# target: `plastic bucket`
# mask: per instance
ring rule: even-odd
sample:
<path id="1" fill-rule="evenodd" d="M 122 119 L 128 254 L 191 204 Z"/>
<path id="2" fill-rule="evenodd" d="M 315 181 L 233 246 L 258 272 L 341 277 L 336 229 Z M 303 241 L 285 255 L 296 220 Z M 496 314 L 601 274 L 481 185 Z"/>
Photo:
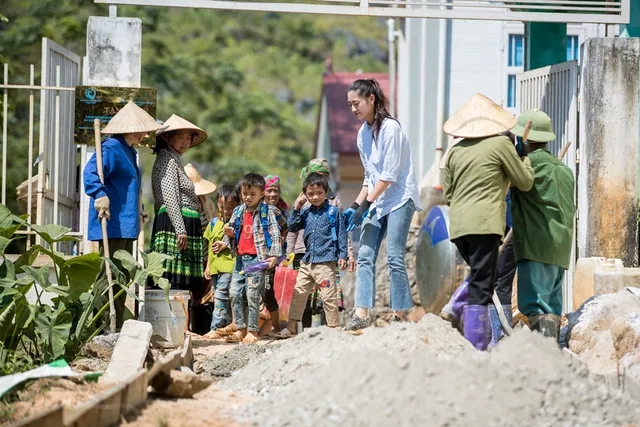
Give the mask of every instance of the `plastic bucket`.
<path id="1" fill-rule="evenodd" d="M 279 305 L 280 319 L 283 321 L 289 321 L 289 312 L 292 299 L 297 278 L 298 271 L 290 268 L 282 267 L 277 267 L 274 279 L 274 292 Z"/>
<path id="2" fill-rule="evenodd" d="M 190 298 L 190 292 L 183 290 L 169 290 L 169 305 L 165 302 L 164 290 L 145 290 L 145 296 L 144 309 L 145 321 L 151 323 L 153 332 L 166 340 L 158 344 L 165 348 L 173 348 L 182 346 L 184 342 L 188 319 L 188 306 Z"/>

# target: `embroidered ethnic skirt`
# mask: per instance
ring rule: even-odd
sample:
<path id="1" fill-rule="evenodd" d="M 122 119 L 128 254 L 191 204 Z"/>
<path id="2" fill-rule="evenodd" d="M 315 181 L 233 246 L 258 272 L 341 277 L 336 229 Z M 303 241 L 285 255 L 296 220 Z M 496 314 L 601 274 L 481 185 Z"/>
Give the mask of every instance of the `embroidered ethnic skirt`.
<path id="1" fill-rule="evenodd" d="M 161 206 L 155 216 L 151 241 L 152 251 L 172 256 L 173 260 L 166 260 L 164 266 L 166 270 L 163 275 L 171 284 L 171 289 L 198 290 L 204 286 L 204 261 L 202 225 L 198 211 L 183 207 L 181 211 L 188 237 L 188 247 L 184 250 L 178 249 L 178 237 L 170 220 L 165 206 Z"/>

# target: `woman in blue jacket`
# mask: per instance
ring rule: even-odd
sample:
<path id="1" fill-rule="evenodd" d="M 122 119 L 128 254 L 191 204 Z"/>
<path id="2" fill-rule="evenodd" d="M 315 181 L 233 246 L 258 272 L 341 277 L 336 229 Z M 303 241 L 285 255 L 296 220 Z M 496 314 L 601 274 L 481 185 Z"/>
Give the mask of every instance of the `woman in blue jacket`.
<path id="1" fill-rule="evenodd" d="M 109 122 L 100 133 L 110 135 L 102 144 L 102 160 L 104 183 L 100 180 L 97 168 L 96 155 L 91 157 L 84 169 L 84 181 L 85 193 L 91 198 L 88 222 L 88 240 L 100 242 L 100 251 L 103 252 L 101 220 L 107 218 L 107 230 L 110 253 L 114 254 L 120 248 L 132 253 L 134 241 L 139 237 L 141 218 L 141 173 L 137 163 L 137 152 L 134 147 L 138 146 L 148 133 L 163 128 L 147 113 L 130 100 Z M 115 301 L 116 309 L 116 328 L 120 329 L 124 320 L 126 292 Z"/>

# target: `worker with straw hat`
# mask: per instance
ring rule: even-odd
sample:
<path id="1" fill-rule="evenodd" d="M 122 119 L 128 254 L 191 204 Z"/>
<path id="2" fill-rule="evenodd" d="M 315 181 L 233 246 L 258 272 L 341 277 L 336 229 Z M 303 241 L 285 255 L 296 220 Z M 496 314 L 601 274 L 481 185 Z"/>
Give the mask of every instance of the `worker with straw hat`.
<path id="1" fill-rule="evenodd" d="M 103 251 L 102 229 L 100 221 L 104 218 L 108 219 L 107 224 L 108 244 L 111 255 L 122 248 L 132 254 L 134 241 L 138 238 L 141 228 L 141 174 L 137 161 L 137 153 L 134 147 L 138 146 L 148 133 L 163 128 L 155 119 L 130 100 L 109 122 L 100 133 L 112 136 L 102 142 L 102 166 L 104 177 L 104 183 L 100 180 L 96 155 L 90 158 L 84 170 L 84 191 L 90 198 L 90 205 L 88 223 L 88 240 L 100 242 L 100 250 Z M 116 311 L 116 329 L 120 329 L 124 320 L 126 292 L 114 302 Z"/>
<path id="2" fill-rule="evenodd" d="M 574 202 L 575 181 L 571 169 L 547 150 L 547 143 L 556 139 L 549 116 L 540 110 L 525 111 L 519 118 L 517 125 L 510 131 L 518 137 L 523 136 L 526 123 L 530 121 L 531 125 L 528 137 L 528 155 L 535 174 L 535 184 L 529 191 L 515 188 L 512 192 L 512 213 L 514 228 L 513 237 L 516 261 L 518 268 L 518 306 L 521 313 L 528 316 L 531 329 L 538 331 L 557 340 L 562 306 L 562 288 L 565 270 L 569 268 L 573 236 Z"/>
<path id="3" fill-rule="evenodd" d="M 449 150 L 444 171 L 444 182 L 445 198 L 450 207 L 450 239 L 457 247 L 470 268 L 468 305 L 463 308 L 464 335 L 478 350 L 485 350 L 488 344 L 489 326 L 487 305 L 491 301 L 497 272 L 498 252 L 506 225 L 506 203 L 505 198 L 509 180 L 516 188 L 527 191 L 533 186 L 534 175 L 528 158 L 521 159 L 509 138 L 500 134 L 510 130 L 516 123 L 515 117 L 483 95 L 475 94 L 444 124 L 444 131 L 456 138 L 462 138 Z"/>
<path id="4" fill-rule="evenodd" d="M 170 282 L 173 289 L 187 290 L 201 292 L 204 285 L 203 231 L 200 216 L 201 205 L 195 190 L 196 186 L 185 171 L 180 160 L 182 155 L 189 149 L 205 141 L 207 137 L 207 133 L 190 122 L 174 114 L 164 123 L 166 127 L 157 133 L 157 142 L 154 152 L 157 156 L 153 166 L 152 177 L 152 187 L 155 203 L 155 215 L 151 240 L 152 250 L 173 257 L 163 263 L 166 270 L 163 276 Z"/>

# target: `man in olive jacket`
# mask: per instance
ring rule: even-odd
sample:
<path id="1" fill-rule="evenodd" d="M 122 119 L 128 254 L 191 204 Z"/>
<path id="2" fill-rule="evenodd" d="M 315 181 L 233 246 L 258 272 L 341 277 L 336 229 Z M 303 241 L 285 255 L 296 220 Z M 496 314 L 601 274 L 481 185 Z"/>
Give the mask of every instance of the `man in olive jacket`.
<path id="1" fill-rule="evenodd" d="M 522 136 L 525 124 L 530 120 L 532 124 L 528 139 L 529 143 L 528 155 L 535 173 L 535 184 L 529 191 L 512 190 L 512 212 L 514 248 L 518 271 L 518 306 L 521 313 L 528 316 L 531 329 L 540 331 L 543 335 L 557 338 L 562 307 L 562 287 L 565 270 L 569 268 L 573 236 L 573 224 L 575 208 L 574 200 L 575 182 L 572 170 L 547 150 L 547 143 L 556 139 L 549 116 L 540 110 L 530 110 L 520 116 L 518 123 L 511 132 L 517 136 Z"/>
<path id="2" fill-rule="evenodd" d="M 534 175 L 528 159 L 519 157 L 513 144 L 508 137 L 498 135 L 511 129 L 517 122 L 515 117 L 481 94 L 476 94 L 463 105 L 444 125 L 444 131 L 455 137 L 464 138 L 448 150 L 444 176 L 445 198 L 450 207 L 450 238 L 470 267 L 468 304 L 463 310 L 464 335 L 478 350 L 485 350 L 488 344 L 489 326 L 487 306 L 491 299 L 497 272 L 498 251 L 506 225 L 506 195 L 509 182 L 518 189 L 528 191 L 533 185 Z"/>

